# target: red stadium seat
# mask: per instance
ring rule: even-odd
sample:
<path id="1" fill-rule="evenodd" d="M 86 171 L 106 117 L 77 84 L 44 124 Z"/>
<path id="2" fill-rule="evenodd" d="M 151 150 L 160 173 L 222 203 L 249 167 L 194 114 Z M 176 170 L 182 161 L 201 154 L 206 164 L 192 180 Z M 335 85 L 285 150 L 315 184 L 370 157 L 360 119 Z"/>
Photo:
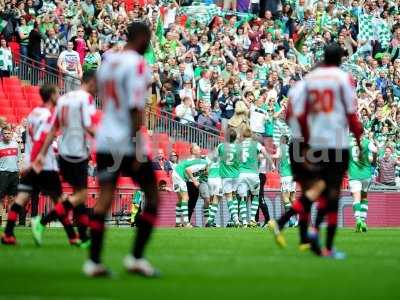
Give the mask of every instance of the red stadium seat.
<path id="1" fill-rule="evenodd" d="M 0 96 L 0 107 L 11 107 L 10 102 L 7 97 L 3 96 L 5 97 Z"/>
<path id="2" fill-rule="evenodd" d="M 121 177 L 123 176 L 119 177 L 117 184 L 117 186 L 133 186 L 133 183 L 131 178 L 129 177 Z"/>
<path id="3" fill-rule="evenodd" d="M 16 117 L 20 120 L 25 118 L 30 114 L 31 110 L 30 108 L 26 107 L 24 108 L 15 108 Z"/>
<path id="4" fill-rule="evenodd" d="M 12 107 L 8 106 L 0 106 L 0 115 L 14 115 L 14 111 Z"/>
<path id="5" fill-rule="evenodd" d="M 3 80 L 3 87 L 10 86 L 17 86 L 21 87 L 21 83 L 19 78 L 14 76 L 10 76 L 12 77 L 4 77 Z"/>
<path id="6" fill-rule="evenodd" d="M 28 104 L 25 99 L 24 95 L 19 91 L 13 91 L 9 93 L 8 92 L 7 96 L 10 101 L 11 104 L 14 105 L 14 101 L 16 101 L 18 102 L 22 100 L 26 102 Z"/>
<path id="7" fill-rule="evenodd" d="M 6 85 L 8 86 L 3 86 L 4 94 L 8 96 L 10 99 L 10 97 L 14 97 L 14 95 L 21 95 L 17 97 L 23 98 L 23 92 L 21 86 L 15 85 Z"/>
<path id="8" fill-rule="evenodd" d="M 153 139 L 158 141 L 161 142 L 169 142 L 169 136 L 167 134 L 163 133 L 157 133 L 153 135 Z"/>
<path id="9" fill-rule="evenodd" d="M 14 108 L 29 108 L 29 103 L 24 99 L 26 98 L 17 98 L 15 99 L 10 99 L 12 104 L 13 104 Z"/>
<path id="10" fill-rule="evenodd" d="M 29 103 L 31 108 L 36 107 L 42 105 L 42 101 L 39 95 L 39 97 L 34 96 L 34 97 L 27 98 L 27 100 Z"/>
<path id="11" fill-rule="evenodd" d="M 179 141 L 174 144 L 173 148 L 176 152 L 180 158 L 184 158 L 190 156 L 190 152 L 191 144 L 186 142 L 181 142 Z"/>
<path id="12" fill-rule="evenodd" d="M 25 95 L 30 94 L 35 94 L 39 95 L 39 86 L 35 86 L 27 85 L 28 86 L 23 86 L 23 90 Z"/>

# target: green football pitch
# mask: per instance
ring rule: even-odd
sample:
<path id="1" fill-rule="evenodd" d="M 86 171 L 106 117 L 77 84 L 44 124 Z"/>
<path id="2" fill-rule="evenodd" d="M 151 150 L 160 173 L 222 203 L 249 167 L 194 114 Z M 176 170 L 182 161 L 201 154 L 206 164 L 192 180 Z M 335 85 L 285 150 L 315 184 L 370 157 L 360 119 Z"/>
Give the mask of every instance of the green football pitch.
<path id="1" fill-rule="evenodd" d="M 308 253 L 300 253 L 297 249 L 297 231 L 288 229 L 287 235 L 290 246 L 283 250 L 277 248 L 266 230 L 256 229 L 157 229 L 147 251 L 147 256 L 162 272 L 162 279 L 146 279 L 126 274 L 122 267 L 122 259 L 131 246 L 132 230 L 126 228 L 113 229 L 107 232 L 104 261 L 114 272 L 113 279 L 87 279 L 81 273 L 81 267 L 86 257 L 86 251 L 68 246 L 62 229 L 53 229 L 46 232 L 43 248 L 37 248 L 33 243 L 29 229 L 18 229 L 16 233 L 20 244 L 16 247 L 0 246 L 0 299 L 72 299 L 76 300 L 85 299 L 101 300 L 106 299 L 205 299 L 353 299 L 400 299 L 400 229 L 372 229 L 366 234 L 357 234 L 348 229 L 340 230 L 337 239 L 337 247 L 348 253 L 348 259 L 341 261 L 334 261 L 315 257 Z"/>

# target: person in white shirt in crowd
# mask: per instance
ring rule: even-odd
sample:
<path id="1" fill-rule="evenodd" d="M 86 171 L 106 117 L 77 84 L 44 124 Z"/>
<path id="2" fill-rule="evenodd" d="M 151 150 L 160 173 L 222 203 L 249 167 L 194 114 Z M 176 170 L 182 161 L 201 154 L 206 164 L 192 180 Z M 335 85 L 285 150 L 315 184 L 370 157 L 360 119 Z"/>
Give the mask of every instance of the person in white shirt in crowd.
<path id="1" fill-rule="evenodd" d="M 79 80 L 82 76 L 82 67 L 80 61 L 79 53 L 73 50 L 73 43 L 71 40 L 67 45 L 67 50 L 62 51 L 58 59 L 57 65 L 60 71 L 64 74 L 65 86 L 65 90 L 68 91 L 74 90 L 79 88 Z"/>
<path id="2" fill-rule="evenodd" d="M 263 103 L 264 105 L 265 98 L 264 96 L 260 96 L 250 107 L 250 127 L 253 133 L 259 137 L 263 137 L 265 133 L 265 124 L 269 118 L 268 113 L 265 109 L 262 108 Z"/>
<path id="3" fill-rule="evenodd" d="M 197 113 L 194 102 L 191 98 L 187 97 L 185 97 L 181 103 L 176 107 L 176 111 L 175 112 L 177 117 L 180 118 L 180 122 L 183 124 L 194 123 L 196 119 L 194 119 L 197 115 Z"/>
<path id="4" fill-rule="evenodd" d="M 12 59 L 12 54 L 11 50 L 8 46 L 6 40 L 3 38 L 1 38 L 0 43 L 0 79 L 1 81 L 3 77 L 9 77 L 11 74 L 13 64 Z"/>

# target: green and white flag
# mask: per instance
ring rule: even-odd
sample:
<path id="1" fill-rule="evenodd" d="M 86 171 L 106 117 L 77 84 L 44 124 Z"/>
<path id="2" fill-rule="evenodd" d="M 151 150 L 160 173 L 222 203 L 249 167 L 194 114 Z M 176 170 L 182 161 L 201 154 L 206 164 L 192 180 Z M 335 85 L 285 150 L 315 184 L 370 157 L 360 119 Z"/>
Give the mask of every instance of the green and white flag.
<path id="1" fill-rule="evenodd" d="M 390 44 L 391 36 L 391 29 L 389 25 L 386 21 L 381 19 L 375 18 L 371 15 L 364 14 L 359 17 L 359 29 L 358 40 L 364 40 L 368 41 L 373 40 L 378 40 L 380 43 L 383 49 L 388 49 Z"/>
<path id="2" fill-rule="evenodd" d="M 188 16 L 188 18 L 192 20 L 196 20 L 199 24 L 200 23 L 208 25 L 212 20 L 215 16 L 219 16 L 223 14 L 222 13 L 221 9 L 214 4 L 206 5 L 202 3 L 201 4 L 199 3 L 193 2 L 191 6 L 184 6 L 179 8 L 179 14 Z"/>
<path id="3" fill-rule="evenodd" d="M 391 29 L 388 23 L 384 20 L 377 20 L 375 26 L 378 37 L 378 39 L 381 45 L 382 49 L 388 49 L 389 47 L 392 36 L 391 33 Z"/>
<path id="4" fill-rule="evenodd" d="M 364 40 L 368 41 L 373 39 L 374 35 L 374 26 L 373 17 L 372 15 L 362 14 L 359 18 L 359 29 L 358 40 Z"/>

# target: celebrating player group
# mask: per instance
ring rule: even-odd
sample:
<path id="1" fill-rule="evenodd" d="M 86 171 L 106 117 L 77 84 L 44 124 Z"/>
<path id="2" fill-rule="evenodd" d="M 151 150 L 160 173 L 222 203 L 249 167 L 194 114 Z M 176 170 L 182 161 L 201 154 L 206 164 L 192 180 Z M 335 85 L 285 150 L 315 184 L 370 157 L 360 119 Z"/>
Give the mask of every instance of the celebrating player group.
<path id="1" fill-rule="evenodd" d="M 56 87 L 44 84 L 39 91 L 44 104 L 34 109 L 27 118 L 26 156 L 17 195 L 8 213 L 8 221 L 0 242 L 7 245 L 16 245 L 15 226 L 18 216 L 24 209 L 32 194 L 40 192 L 49 196 L 54 203 L 54 209 L 44 216 L 32 218 L 32 234 L 37 245 L 42 245 L 46 225 L 55 220 L 60 221 L 65 230 L 69 243 L 89 250 L 89 257 L 82 269 L 88 277 L 106 276 L 111 273 L 102 263 L 101 257 L 105 228 L 105 217 L 111 206 L 119 175 L 128 176 L 138 183 L 145 196 L 145 204 L 137 222 L 137 234 L 130 253 L 125 257 L 123 264 L 127 271 L 149 277 L 157 277 L 159 273 L 144 257 L 144 250 L 156 221 L 159 195 L 149 147 L 145 137 L 144 118 L 145 101 L 151 75 L 143 57 L 150 40 L 150 29 L 142 23 L 132 23 L 128 28 L 128 40 L 124 51 L 108 55 L 98 72 L 88 72 L 83 75 L 81 88 L 60 97 Z M 291 89 L 287 117 L 287 122 L 291 130 L 291 138 L 283 135 L 277 153 L 271 157 L 258 137 L 254 137 L 250 128 L 245 126 L 239 131 L 229 128 L 225 132 L 226 141 L 222 142 L 209 157 L 203 157 L 199 145 L 192 144 L 191 157 L 178 163 L 172 172 L 173 188 L 177 194 L 176 227 L 191 227 L 188 205 L 189 198 L 187 182 L 191 182 L 200 191 L 200 195 L 205 201 L 205 214 L 204 225 L 215 228 L 219 204 L 223 198 L 227 202 L 231 226 L 253 227 L 257 225 L 256 215 L 260 205 L 260 166 L 267 164 L 274 167 L 273 159 L 280 159 L 279 167 L 282 177 L 282 198 L 286 211 L 279 220 L 271 220 L 268 225 L 278 245 L 283 247 L 287 244 L 283 233 L 286 223 L 298 224 L 301 249 L 309 249 L 319 256 L 343 259 L 344 253 L 337 251 L 334 247 L 341 182 L 348 168 L 353 197 L 357 231 L 365 232 L 368 205 L 367 194 L 371 176 L 371 163 L 376 157 L 376 147 L 362 136 L 362 128 L 357 118 L 353 82 L 349 75 L 339 69 L 342 48 L 335 44 L 326 46 L 324 64 L 317 67 Z M 86 205 L 89 147 L 92 138 L 95 139 L 100 196 L 90 214 Z M 101 98 L 104 113 L 101 123 L 96 129 L 93 120 L 95 111 L 94 98 L 97 94 Z M 324 247 L 320 241 L 320 226 L 325 219 L 327 223 L 327 237 Z M 74 189 L 72 195 L 64 196 L 59 175 Z M 310 226 L 310 211 L 314 202 L 318 210 L 315 222 Z M 77 233 L 69 219 L 72 210 L 77 222 Z M 301 187 L 301 195 L 295 200 L 296 181 Z M 56 138 L 58 142 L 58 160 L 54 146 Z"/>

